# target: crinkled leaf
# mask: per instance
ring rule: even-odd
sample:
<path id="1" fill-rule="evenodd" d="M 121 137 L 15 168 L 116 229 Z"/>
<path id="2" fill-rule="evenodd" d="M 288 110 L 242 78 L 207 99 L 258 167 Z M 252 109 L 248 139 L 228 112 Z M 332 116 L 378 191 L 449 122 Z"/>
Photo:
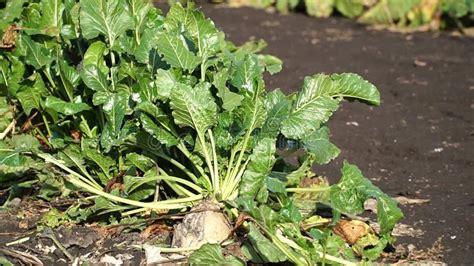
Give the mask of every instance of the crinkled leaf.
<path id="1" fill-rule="evenodd" d="M 331 187 L 330 196 L 331 206 L 339 212 L 357 215 L 364 211 L 364 202 L 370 198 L 376 198 L 378 203 L 377 209 L 378 209 L 377 217 L 380 224 L 382 233 L 387 233 L 391 231 L 393 227 L 403 216 L 402 212 L 397 206 L 396 202 L 385 194 L 362 175 L 361 171 L 354 165 L 352 165 L 345 161 L 342 170 L 342 177 L 339 183 Z"/>
<path id="2" fill-rule="evenodd" d="M 157 49 L 160 54 L 164 57 L 165 61 L 173 67 L 181 68 L 187 70 L 192 71 L 200 62 L 199 58 L 195 54 L 189 50 L 188 46 L 182 35 L 174 32 L 161 32 L 157 37 Z"/>
<path id="3" fill-rule="evenodd" d="M 190 127 L 203 134 L 209 128 L 216 123 L 216 117 L 217 107 L 211 94 L 209 89 L 211 84 L 203 83 L 194 88 L 183 84 L 178 84 L 172 92 L 171 96 L 170 105 L 173 110 L 172 114 L 177 125 L 181 127 Z"/>
<path id="4" fill-rule="evenodd" d="M 265 109 L 267 110 L 267 114 L 266 119 L 263 125 L 259 136 L 265 137 L 276 138 L 280 132 L 282 122 L 287 118 L 290 113 L 291 103 L 285 95 L 278 89 L 267 94 L 265 101 Z"/>
<path id="5" fill-rule="evenodd" d="M 95 150 L 89 149 L 85 150 L 84 153 L 85 157 L 95 163 L 102 171 L 107 177 L 107 179 L 111 179 L 111 175 L 110 171 L 111 169 L 116 163 L 112 158 L 103 154 L 102 154 Z"/>
<path id="6" fill-rule="evenodd" d="M 96 37 L 100 34 L 106 37 L 109 43 L 113 46 L 116 39 L 128 29 L 129 29 L 133 22 L 128 12 L 125 11 L 125 3 L 121 0 L 81 0 L 80 22 L 83 36 L 88 39 L 92 39 Z"/>
<path id="7" fill-rule="evenodd" d="M 359 99 L 375 105 L 380 104 L 380 95 L 375 86 L 363 79 L 359 75 L 348 73 L 342 74 L 327 75 L 321 74 L 305 78 L 303 87 L 297 94 L 289 117 L 283 122 L 282 133 L 289 138 L 300 139 L 318 129 L 322 123 L 327 122 L 329 118 L 338 107 L 340 102 L 343 97 Z"/>
<path id="8" fill-rule="evenodd" d="M 144 114 L 140 114 L 140 119 L 143 129 L 148 133 L 154 138 L 159 141 L 159 143 L 163 144 L 169 147 L 176 145 L 179 141 L 172 133 L 163 127 L 154 122 L 152 118 L 148 115 Z M 154 142 L 150 140 L 149 140 L 148 141 L 152 143 Z M 167 117 L 166 120 L 170 120 Z"/>
<path id="9" fill-rule="evenodd" d="M 180 4 L 177 4 L 172 6 L 164 22 L 165 28 L 169 31 L 174 31 L 179 30 L 182 25 L 186 31 L 194 40 L 198 48 L 198 55 L 204 58 L 206 58 L 213 54 L 212 48 L 215 46 L 210 43 L 217 43 L 212 40 L 218 36 L 213 34 L 218 32 L 213 22 L 209 19 L 205 18 L 204 14 L 195 8 L 193 4 L 188 4 L 187 8 L 183 8 Z"/>
<path id="10" fill-rule="evenodd" d="M 173 73 L 169 70 L 158 69 L 155 76 L 155 85 L 157 89 L 158 98 L 162 100 L 167 100 L 170 96 L 172 90 L 177 83 L 176 77 L 175 77 Z"/>
<path id="11" fill-rule="evenodd" d="M 234 73 L 231 80 L 231 84 L 240 90 L 246 90 L 252 93 L 258 93 L 259 88 L 259 84 L 262 78 L 262 70 L 258 63 L 257 57 L 249 55 L 244 58 L 246 59 L 239 61 L 235 62 L 233 66 Z"/>
<path id="12" fill-rule="evenodd" d="M 324 126 L 320 128 L 315 131 L 310 135 L 304 136 L 302 140 L 304 144 L 303 145 L 309 152 L 315 155 L 315 161 L 319 164 L 326 164 L 335 158 L 339 155 L 340 151 L 334 144 L 329 141 L 329 128 Z"/>

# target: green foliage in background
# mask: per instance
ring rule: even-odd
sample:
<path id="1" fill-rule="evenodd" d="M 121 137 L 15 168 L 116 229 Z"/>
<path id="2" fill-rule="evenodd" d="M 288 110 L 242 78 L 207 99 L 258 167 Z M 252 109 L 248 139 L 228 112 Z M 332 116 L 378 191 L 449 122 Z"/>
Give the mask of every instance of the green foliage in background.
<path id="1" fill-rule="evenodd" d="M 327 17 L 337 12 L 348 18 L 355 19 L 362 23 L 380 25 L 395 25 L 402 28 L 407 28 L 428 27 L 432 29 L 441 29 L 449 27 L 457 27 L 461 29 L 466 25 L 472 24 L 474 17 L 474 0 L 227 0 L 222 2 L 226 2 L 234 6 L 239 6 L 244 5 L 259 8 L 268 8 L 272 7 L 276 8 L 279 12 L 284 13 L 297 9 L 304 9 L 308 15 L 319 17 Z"/>

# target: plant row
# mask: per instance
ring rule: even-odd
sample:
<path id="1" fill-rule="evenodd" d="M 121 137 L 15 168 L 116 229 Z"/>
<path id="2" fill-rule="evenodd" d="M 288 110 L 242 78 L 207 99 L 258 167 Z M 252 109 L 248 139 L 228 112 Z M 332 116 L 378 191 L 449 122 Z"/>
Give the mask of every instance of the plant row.
<path id="1" fill-rule="evenodd" d="M 277 57 L 260 53 L 265 46 L 263 41 L 249 42 L 239 46 L 225 40 L 225 34 L 191 4 L 186 7 L 175 4 L 166 16 L 146 0 L 9 0 L 0 9 L 2 40 L 0 54 L 0 186 L 7 201 L 32 188 L 38 199 L 72 198 L 77 200 L 63 212 L 52 210 L 50 214 L 59 223 L 97 221 L 108 223 L 129 223 L 144 224 L 143 219 L 150 216 L 185 211 L 203 201 L 215 202 L 234 221 L 243 215 L 250 218 L 242 225 L 245 238 L 241 248 L 246 260 L 257 262 L 292 262 L 301 266 L 329 260 L 338 263 L 376 259 L 387 245 L 394 242 L 391 231 L 402 215 L 397 203 L 370 182 L 355 165 L 344 162 L 339 183 L 330 185 L 326 179 L 313 172 L 314 166 L 325 164 L 337 157 L 340 151 L 329 139 L 328 120 L 346 97 L 376 105 L 380 104 L 380 94 L 374 86 L 356 74 L 318 74 L 306 77 L 300 90 L 288 96 L 279 90 L 267 91 L 263 77 L 264 72 L 272 74 L 281 71 L 282 63 Z M 357 238 L 349 241 L 334 229 L 341 222 L 358 223 L 349 218 L 364 212 L 364 202 L 371 197 L 377 200 L 377 231 L 364 223 Z M 244 264 L 241 259 L 223 257 L 219 244 L 204 246 L 191 257 L 191 262 L 199 263 L 211 253 L 212 263 Z"/>

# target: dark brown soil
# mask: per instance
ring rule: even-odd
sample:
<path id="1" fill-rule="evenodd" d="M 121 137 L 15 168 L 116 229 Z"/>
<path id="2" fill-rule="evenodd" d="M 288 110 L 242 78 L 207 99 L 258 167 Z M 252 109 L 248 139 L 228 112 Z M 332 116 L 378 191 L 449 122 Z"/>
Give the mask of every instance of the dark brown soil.
<path id="1" fill-rule="evenodd" d="M 416 33 L 408 35 L 383 31 L 371 31 L 362 26 L 343 18 L 315 19 L 301 14 L 283 15 L 247 8 L 231 9 L 201 3 L 204 13 L 213 19 L 232 42 L 241 43 L 253 38 L 266 40 L 269 46 L 265 51 L 282 59 L 284 63 L 283 71 L 267 79 L 267 89 L 280 88 L 289 93 L 301 86 L 304 76 L 320 72 L 330 73 L 351 72 L 358 73 L 376 85 L 382 93 L 383 104 L 379 107 L 371 107 L 355 102 L 346 102 L 329 123 L 332 133 L 332 140 L 342 151 L 341 156 L 327 167 L 315 169 L 321 174 L 326 175 L 334 180 L 340 176 L 339 170 L 343 159 L 358 165 L 371 180 L 383 190 L 392 196 L 402 195 L 411 198 L 430 199 L 430 203 L 404 208 L 406 218 L 403 222 L 415 228 L 425 230 L 424 235 L 418 238 L 404 237 L 398 239 L 398 243 L 413 243 L 418 248 L 429 248 L 441 236 L 441 242 L 446 248 L 444 260 L 451 265 L 474 264 L 474 198 L 472 191 L 474 178 L 474 39 L 456 37 L 449 33 Z"/>

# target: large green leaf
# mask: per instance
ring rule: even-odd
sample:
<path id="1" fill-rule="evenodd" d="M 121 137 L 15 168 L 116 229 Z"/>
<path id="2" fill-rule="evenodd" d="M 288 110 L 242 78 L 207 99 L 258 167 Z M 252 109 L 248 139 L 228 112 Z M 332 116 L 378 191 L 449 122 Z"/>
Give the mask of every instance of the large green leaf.
<path id="1" fill-rule="evenodd" d="M 377 198 L 377 217 L 381 227 L 381 232 L 382 234 L 390 232 L 394 226 L 403 216 L 402 212 L 397 206 L 397 202 L 385 194 L 378 188 L 372 184 L 369 180 L 364 177 L 358 167 L 345 161 L 342 170 L 342 176 L 340 181 L 335 185 L 331 187 L 330 194 L 330 203 L 333 208 L 341 212 L 356 215 L 362 213 L 364 210 L 364 202 L 370 198 Z"/>
<path id="2" fill-rule="evenodd" d="M 356 74 L 345 73 L 341 74 L 326 75 L 320 74 L 305 78 L 303 87 L 296 96 L 290 115 L 282 124 L 282 133 L 289 138 L 299 139 L 310 134 L 314 131 L 319 128 L 321 124 L 327 122 L 332 113 L 339 107 L 339 103 L 343 97 L 359 99 L 369 103 L 378 105 L 380 102 L 380 95 L 376 87 L 360 77 Z"/>
<path id="3" fill-rule="evenodd" d="M 161 32 L 157 37 L 157 48 L 158 52 L 162 55 L 167 63 L 174 67 L 180 68 L 192 71 L 200 62 L 199 58 L 192 52 L 190 51 L 188 46 L 182 35 L 178 33 L 174 32 Z"/>
<path id="4" fill-rule="evenodd" d="M 27 64 L 31 65 L 38 70 L 52 61 L 49 50 L 39 43 L 33 41 L 30 37 L 26 35 L 22 35 L 21 40 L 21 44 L 25 47 L 26 53 L 25 60 Z"/>
<path id="5" fill-rule="evenodd" d="M 67 102 L 54 96 L 48 96 L 45 101 L 44 103 L 45 107 L 50 108 L 54 110 L 59 113 L 66 115 L 73 115 L 81 112 L 86 110 L 90 110 L 90 108 L 88 104 L 81 102 Z"/>
<path id="6" fill-rule="evenodd" d="M 121 0 L 81 0 L 80 23 L 83 36 L 88 39 L 92 39 L 100 35 L 105 36 L 110 46 L 114 46 L 116 39 L 128 29 L 130 29 L 133 22 L 129 14 L 125 9 L 125 3 Z"/>
<path id="7" fill-rule="evenodd" d="M 334 144 L 329 141 L 329 127 L 321 127 L 312 133 L 311 135 L 305 136 L 302 139 L 304 147 L 311 153 L 315 155 L 315 161 L 320 164 L 326 164 L 335 158 L 339 155 L 340 151 Z"/>
<path id="8" fill-rule="evenodd" d="M 210 83 L 202 83 L 194 88 L 183 84 L 178 84 L 172 92 L 171 97 L 170 104 L 173 111 L 172 114 L 177 125 L 181 127 L 190 127 L 194 129 L 199 133 L 203 134 L 209 128 L 216 123 L 217 106 L 210 91 Z"/>
<path id="9" fill-rule="evenodd" d="M 177 4 L 172 6 L 164 22 L 165 28 L 169 31 L 174 31 L 178 30 L 182 27 L 184 27 L 185 31 L 189 33 L 197 45 L 198 49 L 198 55 L 206 59 L 212 53 L 211 49 L 212 45 L 209 45 L 209 41 L 218 31 L 211 20 L 205 18 L 203 13 L 195 9 L 194 5 L 188 4 L 187 8 L 183 8 L 180 4 Z"/>

